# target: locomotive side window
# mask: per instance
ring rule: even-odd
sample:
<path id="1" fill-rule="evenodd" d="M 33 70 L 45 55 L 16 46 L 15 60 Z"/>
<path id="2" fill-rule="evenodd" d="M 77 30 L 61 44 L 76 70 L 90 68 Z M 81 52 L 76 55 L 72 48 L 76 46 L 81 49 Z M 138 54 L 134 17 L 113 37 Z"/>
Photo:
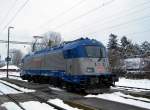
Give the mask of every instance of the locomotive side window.
<path id="1" fill-rule="evenodd" d="M 75 50 L 71 49 L 69 50 L 64 51 L 64 57 L 67 58 L 74 58 L 76 53 Z"/>
<path id="2" fill-rule="evenodd" d="M 97 46 L 87 46 L 85 47 L 86 51 L 87 57 L 96 58 L 102 58 L 106 57 L 106 54 L 105 49 L 101 48 Z"/>

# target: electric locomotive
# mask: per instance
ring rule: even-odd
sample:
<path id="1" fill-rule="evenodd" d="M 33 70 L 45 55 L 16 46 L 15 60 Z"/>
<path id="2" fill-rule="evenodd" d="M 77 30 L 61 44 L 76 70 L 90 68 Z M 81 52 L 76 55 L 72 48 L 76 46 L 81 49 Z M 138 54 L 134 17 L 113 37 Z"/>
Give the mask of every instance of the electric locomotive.
<path id="1" fill-rule="evenodd" d="M 21 74 L 20 74 L 23 80 L 24 79 L 29 81 L 40 82 L 47 81 L 52 84 L 55 85 L 59 86 L 64 87 L 68 90 L 84 90 L 87 92 L 101 89 L 105 88 L 109 88 L 110 86 L 114 85 L 115 82 L 118 81 L 118 77 L 114 74 L 112 74 L 109 70 L 109 65 L 107 53 L 105 46 L 100 42 L 93 39 L 85 38 L 81 38 L 73 41 L 67 42 L 58 46 L 53 47 L 34 52 L 34 53 L 26 55 L 22 60 L 22 67 Z"/>

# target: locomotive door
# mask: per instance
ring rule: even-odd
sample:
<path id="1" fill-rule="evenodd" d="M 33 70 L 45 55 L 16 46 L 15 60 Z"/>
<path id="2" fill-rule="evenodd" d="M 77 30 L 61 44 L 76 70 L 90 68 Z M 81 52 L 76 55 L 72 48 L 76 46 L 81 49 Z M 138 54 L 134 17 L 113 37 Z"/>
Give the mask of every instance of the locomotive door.
<path id="1" fill-rule="evenodd" d="M 73 72 L 73 63 L 72 59 L 68 59 L 67 62 L 66 68 L 67 66 L 66 70 L 67 68 L 67 73 L 70 74 L 74 73 Z"/>

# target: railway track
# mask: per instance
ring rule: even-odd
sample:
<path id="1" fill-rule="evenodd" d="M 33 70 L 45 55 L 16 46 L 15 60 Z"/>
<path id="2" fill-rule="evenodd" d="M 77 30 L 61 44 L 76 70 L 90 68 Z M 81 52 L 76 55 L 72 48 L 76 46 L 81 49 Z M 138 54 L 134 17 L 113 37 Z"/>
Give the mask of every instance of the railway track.
<path id="1" fill-rule="evenodd" d="M 119 96 L 125 98 L 126 99 L 130 99 L 138 101 L 147 102 L 145 103 L 150 103 L 150 101 L 148 101 L 140 99 L 128 97 L 124 96 Z"/>
<path id="2" fill-rule="evenodd" d="M 77 98 L 77 97 L 79 97 L 78 94 L 74 94 L 74 93 L 65 93 L 65 94 L 62 93 L 59 93 L 55 91 L 48 92 L 48 91 L 43 91 L 43 89 L 40 90 L 39 89 L 35 89 L 37 93 L 37 91 L 46 93 L 47 95 L 51 95 L 54 94 L 54 95 L 58 95 L 58 97 L 60 97 L 60 99 L 62 99 L 65 104 L 68 104 L 69 106 L 71 106 L 71 107 L 75 107 L 83 110 L 99 110 L 100 109 L 94 108 L 93 106 L 90 106 L 82 103 L 79 103 L 75 101 L 72 101 L 72 98 L 69 99 L 69 100 L 68 99 L 67 100 L 63 98 L 64 96 L 62 96 L 68 94 L 69 95 L 69 97 L 74 97 L 73 99 L 79 99 L 79 98 Z M 39 100 L 41 100 L 40 102 L 43 102 L 43 101 L 48 104 L 48 105 L 53 106 L 53 107 L 56 106 L 55 108 L 57 108 L 58 110 L 66 110 L 62 108 L 61 107 L 59 108 L 57 107 L 57 105 L 54 105 L 54 104 L 47 102 L 48 101 L 34 94 L 34 93 L 31 92 L 27 92 L 27 95 L 31 96 Z M 4 83 L 6 85 L 13 88 L 14 89 L 20 92 L 23 92 L 18 89 L 13 87 L 10 85 Z M 20 87 L 27 88 L 26 86 L 22 86 L 21 83 L 18 84 L 14 84 Z M 76 96 L 76 98 L 74 96 L 71 95 L 74 94 Z M 13 82 L 10 82 L 8 81 L 9 83 L 13 83 Z M 28 89 L 31 89 L 31 87 L 28 88 Z M 80 99 L 81 97 L 83 98 L 82 96 L 80 96 Z M 7 80 L 4 80 L 4 81 L 7 81 Z M 24 92 L 25 94 L 26 92 Z M 1 83 L 1 80 L 0 83 Z M 64 92 L 62 91 L 62 92 Z M 3 82 L 2 82 L 3 83 Z M 56 96 L 57 97 L 57 96 Z M 45 101 L 46 101 L 46 102 Z"/>
<path id="3" fill-rule="evenodd" d="M 117 90 L 118 89 L 131 90 L 137 90 L 146 91 L 150 91 L 150 89 L 144 88 L 133 87 L 125 86 L 120 86 L 116 85 L 114 86 Z"/>
<path id="4" fill-rule="evenodd" d="M 43 93 L 47 94 L 47 96 L 49 96 L 49 94 L 53 96 L 54 94 L 54 98 L 57 97 L 58 97 L 64 101 L 64 103 L 65 103 L 73 107 L 74 107 L 85 110 L 99 110 L 99 109 L 103 110 L 102 108 L 106 109 L 110 110 L 107 105 L 106 107 L 105 104 L 106 103 L 110 105 L 113 109 L 110 109 L 112 110 L 116 110 L 117 108 L 113 106 L 116 105 L 118 106 L 119 103 L 121 109 L 124 110 L 125 110 L 129 107 L 130 108 L 132 108 L 132 110 L 146 110 L 148 109 L 143 109 L 133 106 L 128 105 L 126 104 L 122 104 L 117 102 L 100 99 L 90 98 L 85 98 L 81 96 L 81 97 L 72 96 L 72 93 L 69 93 L 62 91 L 61 92 L 59 91 L 56 92 L 55 90 L 45 91 L 45 89 L 39 89 L 34 86 L 38 86 L 36 85 L 31 83 L 31 86 L 24 84 L 25 82 L 13 80 L 14 79 L 10 80 L 4 79 L 6 80 L 2 80 L 5 81 L 9 82 L 8 84 L 11 88 L 11 84 L 10 86 L 9 84 L 10 83 L 12 83 L 20 87 L 22 87 L 30 89 L 35 89 L 37 93 L 29 92 L 27 92 L 27 96 L 28 95 L 31 96 L 31 100 L 33 96 L 34 99 L 40 100 L 38 101 L 45 103 L 44 101 L 46 101 L 46 104 L 49 98 L 46 98 L 45 95 L 43 100 L 42 94 L 41 96 L 40 94 L 41 92 L 44 96 L 44 94 Z M 125 95 L 120 95 L 122 96 L 118 95 L 121 97 L 128 99 L 138 100 L 143 102 L 147 102 L 148 104 L 149 100 L 147 101 L 144 100 L 139 98 L 139 100 L 136 96 L 135 98 L 133 97 L 129 97 Z M 21 91 L 16 88 L 13 88 L 21 92 L 23 92 L 24 91 Z M 56 109 L 60 110 L 63 108 L 58 109 L 58 108 Z M 26 95 L 26 92 L 23 93 L 25 93 Z M 127 94 L 129 95 L 128 92 Z M 52 106 L 54 105 L 49 105 Z M 111 91 L 110 93 L 112 93 Z M 64 110 L 64 108 L 62 109 Z M 117 92 L 117 89 L 116 90 Z M 65 97 L 66 96 L 68 97 Z"/>
<path id="5" fill-rule="evenodd" d="M 0 89 L 0 93 L 1 93 L 5 96 L 11 101 L 15 103 L 20 109 L 25 110 L 27 110 L 23 107 L 22 106 L 18 101 L 13 98 L 8 94 L 6 94 L 2 91 Z"/>
<path id="6" fill-rule="evenodd" d="M 0 82 L 1 83 L 11 88 L 20 92 L 26 93 L 30 96 L 37 99 L 39 102 L 48 104 L 49 106 L 53 107 L 58 110 L 67 110 L 54 104 L 49 102 L 47 102 L 47 100 L 36 95 L 34 93 L 21 91 L 21 90 L 14 87 L 3 82 Z M 1 93 L 5 96 L 10 100 L 13 102 L 23 110 L 27 110 L 21 106 L 21 104 L 8 94 L 6 94 L 2 91 L 0 91 L 0 93 Z"/>
<path id="7" fill-rule="evenodd" d="M 14 75 L 8 75 L 11 76 L 15 77 L 20 78 L 20 76 Z"/>

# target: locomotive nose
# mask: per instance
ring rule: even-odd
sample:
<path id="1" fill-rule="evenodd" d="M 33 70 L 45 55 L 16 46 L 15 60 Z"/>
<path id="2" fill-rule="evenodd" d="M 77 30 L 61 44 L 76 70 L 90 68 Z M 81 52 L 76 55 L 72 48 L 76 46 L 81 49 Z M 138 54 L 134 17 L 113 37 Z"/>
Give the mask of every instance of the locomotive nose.
<path id="1" fill-rule="evenodd" d="M 108 64 L 106 63 L 108 63 L 106 58 L 101 58 L 101 60 L 98 59 L 100 58 L 92 58 L 88 59 L 86 64 L 88 65 L 83 65 L 87 68 L 85 68 L 85 72 L 89 73 L 90 74 L 102 74 L 108 72 Z"/>

